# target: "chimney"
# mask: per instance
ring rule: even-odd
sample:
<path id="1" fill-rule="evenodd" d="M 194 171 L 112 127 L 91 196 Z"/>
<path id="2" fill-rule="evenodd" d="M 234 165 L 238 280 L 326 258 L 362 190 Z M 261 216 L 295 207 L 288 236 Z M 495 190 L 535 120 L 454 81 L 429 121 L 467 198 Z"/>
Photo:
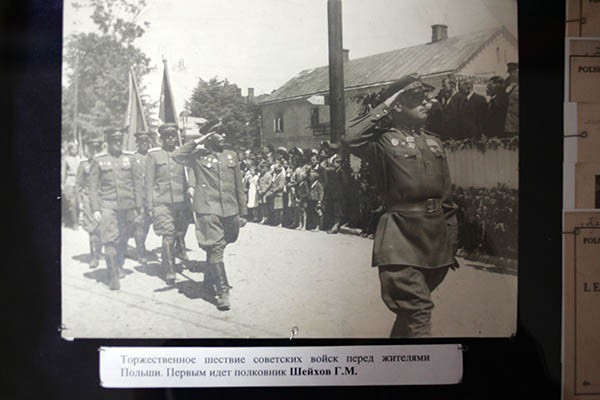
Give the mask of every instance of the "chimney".
<path id="1" fill-rule="evenodd" d="M 432 32 L 432 38 L 431 42 L 434 43 L 439 41 L 446 40 L 448 36 L 447 33 L 448 27 L 449 26 L 440 24 L 436 24 L 431 26 Z"/>
<path id="2" fill-rule="evenodd" d="M 349 61 L 349 51 L 351 50 L 347 49 L 343 49 L 343 61 L 345 62 Z"/>
<path id="3" fill-rule="evenodd" d="M 247 91 L 247 102 L 249 103 L 253 103 L 254 101 L 254 88 L 248 88 Z"/>

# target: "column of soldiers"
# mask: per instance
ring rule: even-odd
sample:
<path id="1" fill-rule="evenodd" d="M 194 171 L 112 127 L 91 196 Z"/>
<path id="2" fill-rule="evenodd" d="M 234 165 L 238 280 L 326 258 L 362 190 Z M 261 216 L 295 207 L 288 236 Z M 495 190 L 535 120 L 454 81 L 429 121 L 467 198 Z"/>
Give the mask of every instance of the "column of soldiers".
<path id="1" fill-rule="evenodd" d="M 145 244 L 150 225 L 162 241 L 161 261 L 167 283 L 176 281 L 175 257 L 187 262 L 184 238 L 190 223 L 194 220 L 198 244 L 207 254 L 208 267 L 205 272 L 204 287 L 212 293 L 219 310 L 229 310 L 229 285 L 223 261 L 225 246 L 237 239 L 240 227 L 245 225 L 246 201 L 241 181 L 241 174 L 236 153 L 224 147 L 224 136 L 212 132 L 182 145 L 177 125 L 167 123 L 158 128 L 161 141 L 161 148 L 149 148 L 152 140 L 147 132 L 136 133 L 137 152 L 123 151 L 123 130 L 109 129 L 105 131 L 106 151 L 102 152 L 102 139 L 92 137 L 88 142 L 88 159 L 79 165 L 76 189 L 80 206 L 79 221 L 89 235 L 91 268 L 98 267 L 102 246 L 108 274 L 108 285 L 111 290 L 120 290 L 120 281 L 125 275 L 123 267 L 129 239 L 133 236 L 136 243 L 138 261 L 144 265 L 149 261 Z"/>

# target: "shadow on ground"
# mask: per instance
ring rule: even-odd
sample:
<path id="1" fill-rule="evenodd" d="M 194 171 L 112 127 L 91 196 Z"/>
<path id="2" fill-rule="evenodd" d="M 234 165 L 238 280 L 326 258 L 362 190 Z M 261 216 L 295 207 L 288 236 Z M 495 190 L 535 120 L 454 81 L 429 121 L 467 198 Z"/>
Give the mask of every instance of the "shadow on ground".
<path id="1" fill-rule="evenodd" d="M 146 265 L 139 265 L 134 267 L 135 271 L 145 274 L 151 277 L 156 277 L 162 280 L 165 286 L 155 289 L 154 292 L 165 292 L 175 290 L 190 299 L 201 299 L 216 305 L 213 292 L 205 286 L 204 281 L 197 280 L 190 276 L 188 272 L 205 274 L 208 264 L 204 261 L 186 261 L 176 264 L 175 269 L 177 273 L 177 279 L 175 283 L 170 283 L 165 279 L 167 271 L 167 269 L 159 263 L 149 263 Z"/>
<path id="2" fill-rule="evenodd" d="M 505 275 L 518 276 L 518 271 L 509 269 L 507 268 L 499 267 L 491 265 L 480 265 L 467 263 L 465 266 L 473 268 L 477 270 L 501 274 Z"/>
<path id="3" fill-rule="evenodd" d="M 97 268 L 83 274 L 87 279 L 91 279 L 103 284 L 108 285 L 109 279 L 108 269 L 104 268 Z M 120 279 L 126 279 L 128 275 L 134 274 L 132 270 L 124 268 L 123 271 L 125 273 L 125 277 Z"/>

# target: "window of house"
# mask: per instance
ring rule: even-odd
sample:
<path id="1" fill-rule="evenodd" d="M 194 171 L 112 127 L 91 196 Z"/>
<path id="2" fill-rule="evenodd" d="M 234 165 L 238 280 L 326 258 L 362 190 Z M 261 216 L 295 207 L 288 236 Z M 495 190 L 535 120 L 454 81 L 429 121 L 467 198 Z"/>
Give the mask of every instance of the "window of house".
<path id="1" fill-rule="evenodd" d="M 311 127 L 314 128 L 318 126 L 319 124 L 319 108 L 315 108 L 317 107 L 311 109 L 310 119 Z"/>
<path id="2" fill-rule="evenodd" d="M 277 113 L 275 120 L 274 118 L 274 123 L 273 128 L 274 132 L 279 133 L 285 132 L 284 131 L 284 126 L 283 113 Z"/>

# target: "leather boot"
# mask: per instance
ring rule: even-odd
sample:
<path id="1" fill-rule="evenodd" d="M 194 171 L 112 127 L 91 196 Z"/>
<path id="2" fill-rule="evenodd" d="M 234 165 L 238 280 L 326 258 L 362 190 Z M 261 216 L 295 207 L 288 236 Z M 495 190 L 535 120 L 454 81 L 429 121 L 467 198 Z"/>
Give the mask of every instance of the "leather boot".
<path id="1" fill-rule="evenodd" d="M 175 239 L 175 256 L 181 260 L 184 261 L 189 261 L 189 259 L 186 252 L 186 248 L 185 244 L 184 235 L 180 234 L 178 234 Z"/>
<path id="2" fill-rule="evenodd" d="M 223 311 L 230 309 L 229 294 L 229 289 L 228 280 L 226 274 L 225 268 L 223 263 L 217 263 L 213 265 L 214 276 L 216 279 L 215 285 L 216 295 L 217 309 Z"/>
<path id="3" fill-rule="evenodd" d="M 116 268 L 119 278 L 125 278 L 126 275 L 124 271 L 124 265 L 126 254 L 127 247 L 127 243 L 126 241 L 124 242 L 119 242 L 116 251 L 117 256 L 116 257 Z"/>
<path id="4" fill-rule="evenodd" d="M 204 273 L 203 286 L 203 288 L 204 292 L 213 297 L 216 293 L 215 286 L 215 280 L 212 265 L 208 265 Z"/>
<path id="5" fill-rule="evenodd" d="M 118 265 L 117 262 L 117 251 L 115 247 L 108 244 L 105 248 L 105 259 L 107 267 L 108 273 L 108 285 L 111 290 L 118 290 L 120 289 Z"/>
<path id="6" fill-rule="evenodd" d="M 174 268 L 175 264 L 174 247 L 174 238 L 169 238 L 163 237 L 162 246 L 162 264 L 167 270 L 165 277 L 165 280 L 170 284 L 174 283 L 176 278 L 176 274 Z"/>
<path id="7" fill-rule="evenodd" d="M 90 235 L 90 258 L 89 267 L 93 269 L 93 268 L 97 268 L 99 264 L 100 253 L 101 247 L 100 239 L 95 235 Z"/>
<path id="8" fill-rule="evenodd" d="M 148 260 L 146 254 L 147 254 L 145 244 L 145 239 L 144 234 L 141 229 L 136 229 L 136 231 L 134 234 L 134 238 L 136 245 L 137 255 L 139 263 L 143 266 L 146 266 Z"/>

